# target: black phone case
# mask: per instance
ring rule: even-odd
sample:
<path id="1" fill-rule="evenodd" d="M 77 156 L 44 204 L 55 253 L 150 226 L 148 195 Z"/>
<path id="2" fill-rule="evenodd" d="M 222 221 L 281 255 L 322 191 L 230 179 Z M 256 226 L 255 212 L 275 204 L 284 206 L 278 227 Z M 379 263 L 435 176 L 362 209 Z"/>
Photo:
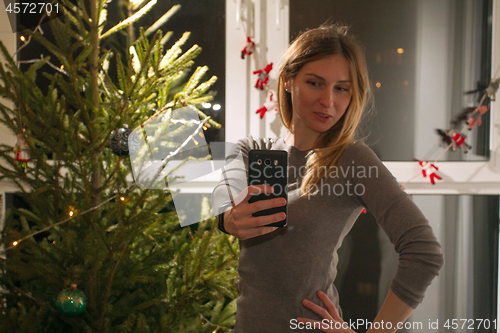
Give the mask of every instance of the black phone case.
<path id="1" fill-rule="evenodd" d="M 284 150 L 250 150 L 248 162 L 248 185 L 257 185 L 264 184 L 273 186 L 275 192 L 271 194 L 260 194 L 254 195 L 249 199 L 249 204 L 259 200 L 282 197 L 288 201 L 287 189 L 288 183 L 288 152 Z M 280 212 L 287 214 L 287 204 L 284 206 L 276 207 L 260 211 L 253 214 L 254 217 L 260 216 L 271 215 Z M 288 224 L 286 219 L 270 224 L 266 226 L 280 227 L 284 227 Z"/>

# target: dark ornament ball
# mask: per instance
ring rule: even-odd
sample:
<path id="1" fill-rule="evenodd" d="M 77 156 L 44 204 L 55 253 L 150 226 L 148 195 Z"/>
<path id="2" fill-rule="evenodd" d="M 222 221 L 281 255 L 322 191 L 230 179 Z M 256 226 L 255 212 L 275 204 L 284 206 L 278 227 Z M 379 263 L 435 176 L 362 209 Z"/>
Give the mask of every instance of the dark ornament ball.
<path id="1" fill-rule="evenodd" d="M 129 156 L 129 148 L 128 139 L 131 132 L 125 123 L 124 127 L 117 130 L 112 133 L 110 139 L 110 148 L 114 154 L 121 157 L 125 157 Z"/>

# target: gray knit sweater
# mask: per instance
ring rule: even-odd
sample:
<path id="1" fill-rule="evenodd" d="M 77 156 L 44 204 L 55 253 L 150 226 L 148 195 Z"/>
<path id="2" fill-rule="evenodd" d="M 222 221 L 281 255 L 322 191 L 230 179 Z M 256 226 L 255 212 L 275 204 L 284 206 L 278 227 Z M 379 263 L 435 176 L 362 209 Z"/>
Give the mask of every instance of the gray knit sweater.
<path id="1" fill-rule="evenodd" d="M 319 193 L 309 198 L 300 196 L 300 184 L 305 168 L 307 152 L 285 144 L 283 139 L 263 139 L 248 137 L 239 141 L 235 147 L 241 149 L 242 160 L 234 160 L 226 166 L 225 172 L 235 198 L 246 186 L 248 151 L 254 149 L 287 150 L 289 155 L 288 198 L 288 226 L 268 234 L 239 242 L 240 252 L 238 269 L 240 277 L 239 286 L 240 296 L 237 301 L 235 333 L 258 333 L 296 332 L 291 320 L 300 317 L 322 321 L 321 317 L 301 304 L 303 299 L 307 299 L 319 305 L 323 305 L 316 292 L 322 289 L 338 307 L 338 293 L 333 283 L 336 276 L 338 259 L 337 252 L 343 240 L 364 208 L 374 215 L 399 254 L 399 266 L 391 284 L 392 291 L 404 302 L 414 308 L 422 301 L 426 289 L 444 264 L 440 247 L 426 218 L 371 149 L 362 142 L 353 143 L 343 152 L 336 167 L 328 170 L 328 174 L 337 179 L 328 179 L 318 185 Z M 219 208 L 228 203 L 227 188 L 223 177 L 212 195 L 213 208 Z M 226 158 L 227 162 L 236 156 L 237 149 Z"/>

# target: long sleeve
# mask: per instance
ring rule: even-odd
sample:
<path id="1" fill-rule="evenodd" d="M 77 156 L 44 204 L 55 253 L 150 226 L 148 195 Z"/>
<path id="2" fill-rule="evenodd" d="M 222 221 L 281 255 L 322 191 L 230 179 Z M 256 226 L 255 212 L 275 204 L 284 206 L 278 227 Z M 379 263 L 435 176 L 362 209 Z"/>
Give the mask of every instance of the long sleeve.
<path id="1" fill-rule="evenodd" d="M 245 146 L 240 140 L 238 143 L 232 146 L 226 156 L 225 160 L 226 164 L 222 170 L 221 178 L 219 182 L 212 192 L 212 205 L 215 215 L 223 214 L 222 209 L 226 207 L 231 202 L 231 198 L 235 198 L 245 187 L 246 183 L 246 177 L 245 162 L 243 159 L 243 153 L 248 154 L 248 151 Z"/>
<path id="2" fill-rule="evenodd" d="M 339 161 L 339 165 L 352 167 L 355 171 L 348 173 L 346 180 L 351 181 L 356 198 L 368 211 L 374 215 L 378 223 L 383 229 L 399 254 L 399 262 L 397 272 L 391 283 L 391 288 L 396 295 L 407 304 L 414 308 L 423 300 L 425 291 L 444 263 L 440 246 L 428 221 L 410 197 L 401 188 L 395 178 L 383 164 L 372 150 L 363 143 L 359 142 L 347 148 Z"/>
<path id="3" fill-rule="evenodd" d="M 248 173 L 247 168 L 249 151 L 253 149 L 271 149 L 271 146 L 274 141 L 269 139 L 260 139 L 257 143 L 255 138 L 249 136 L 240 140 L 235 144 L 228 147 L 225 160 L 226 163 L 223 169 L 220 181 L 214 189 L 212 193 L 212 205 L 215 215 L 219 215 L 222 212 L 220 208 L 226 208 L 227 204 L 231 202 L 231 195 L 234 200 L 247 186 L 248 182 Z"/>

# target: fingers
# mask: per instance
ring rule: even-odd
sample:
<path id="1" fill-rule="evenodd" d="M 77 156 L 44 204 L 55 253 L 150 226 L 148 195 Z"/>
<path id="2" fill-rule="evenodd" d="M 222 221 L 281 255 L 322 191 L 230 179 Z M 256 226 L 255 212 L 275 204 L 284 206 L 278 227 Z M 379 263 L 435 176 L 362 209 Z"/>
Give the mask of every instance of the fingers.
<path id="1" fill-rule="evenodd" d="M 333 318 L 327 310 L 319 306 L 308 300 L 303 300 L 302 303 L 304 306 L 313 311 L 319 315 L 324 319 L 332 320 Z"/>
<path id="2" fill-rule="evenodd" d="M 324 332 L 344 332 L 355 333 L 349 327 L 341 318 L 336 307 L 326 294 L 322 291 L 318 291 L 318 295 L 327 309 L 321 307 L 308 300 L 303 300 L 302 304 L 306 307 L 322 317 L 325 321 L 325 319 L 329 321 L 329 325 L 322 325 L 325 323 L 323 321 L 321 322 L 300 317 L 297 318 L 297 321 L 305 324 L 310 323 L 312 326 L 315 323 L 321 323 L 320 329 Z M 316 325 L 311 327 L 317 327 Z"/>
<path id="3" fill-rule="evenodd" d="M 272 198 L 274 199 L 270 199 L 260 200 L 249 204 L 249 208 L 248 212 L 251 214 L 268 209 L 276 207 L 280 207 L 286 205 L 286 199 L 284 198 Z"/>
<path id="4" fill-rule="evenodd" d="M 343 321 L 340 316 L 336 307 L 334 304 L 324 292 L 320 291 L 318 291 L 318 295 L 327 309 L 329 313 L 333 318 L 336 321 Z"/>
<path id="5" fill-rule="evenodd" d="M 224 218 L 226 231 L 238 238 L 238 239 L 243 240 L 259 236 L 275 231 L 278 227 L 262 227 L 262 225 L 266 225 L 283 220 L 287 216 L 283 213 L 277 213 L 269 216 L 253 217 L 250 215 L 244 213 L 240 213 L 240 209 L 238 208 L 232 208 L 226 212 Z"/>
<path id="6" fill-rule="evenodd" d="M 240 222 L 240 227 L 243 228 L 254 228 L 259 227 L 266 226 L 270 224 L 282 221 L 286 218 L 286 214 L 283 212 L 279 212 L 274 214 L 255 217 L 250 216 L 250 217 Z"/>
<path id="7" fill-rule="evenodd" d="M 270 194 L 274 192 L 274 188 L 268 185 L 264 185 L 260 184 L 262 185 L 251 185 L 246 188 L 246 194 L 244 190 L 242 193 L 245 193 L 245 197 L 244 197 L 243 201 L 248 202 L 248 201 L 253 195 L 264 194 Z"/>
<path id="8" fill-rule="evenodd" d="M 229 211 L 225 212 L 224 219 L 225 228 L 229 233 L 242 240 L 259 236 L 275 231 L 277 227 L 263 227 L 276 222 L 283 221 L 286 217 L 285 213 L 281 212 L 269 215 L 255 217 L 253 214 L 260 211 L 272 208 L 286 205 L 286 199 L 282 198 L 275 198 L 257 201 L 250 204 L 248 202 L 253 195 L 264 194 L 272 194 L 274 190 L 272 186 L 259 184 L 261 185 L 253 185 L 249 186 L 234 200 L 237 204 Z"/>
<path id="9" fill-rule="evenodd" d="M 254 213 L 277 207 L 285 206 L 287 202 L 285 198 L 272 198 L 261 200 L 248 204 L 249 197 L 264 193 L 273 193 L 274 191 L 273 186 L 263 185 L 252 185 L 247 187 L 247 192 L 243 201 L 247 204 L 240 205 L 234 212 L 234 217 L 236 221 L 240 221 L 238 228 L 251 228 L 264 226 L 284 220 L 287 215 L 283 212 L 276 213 L 271 215 L 260 216 L 256 217 L 252 216 Z"/>

